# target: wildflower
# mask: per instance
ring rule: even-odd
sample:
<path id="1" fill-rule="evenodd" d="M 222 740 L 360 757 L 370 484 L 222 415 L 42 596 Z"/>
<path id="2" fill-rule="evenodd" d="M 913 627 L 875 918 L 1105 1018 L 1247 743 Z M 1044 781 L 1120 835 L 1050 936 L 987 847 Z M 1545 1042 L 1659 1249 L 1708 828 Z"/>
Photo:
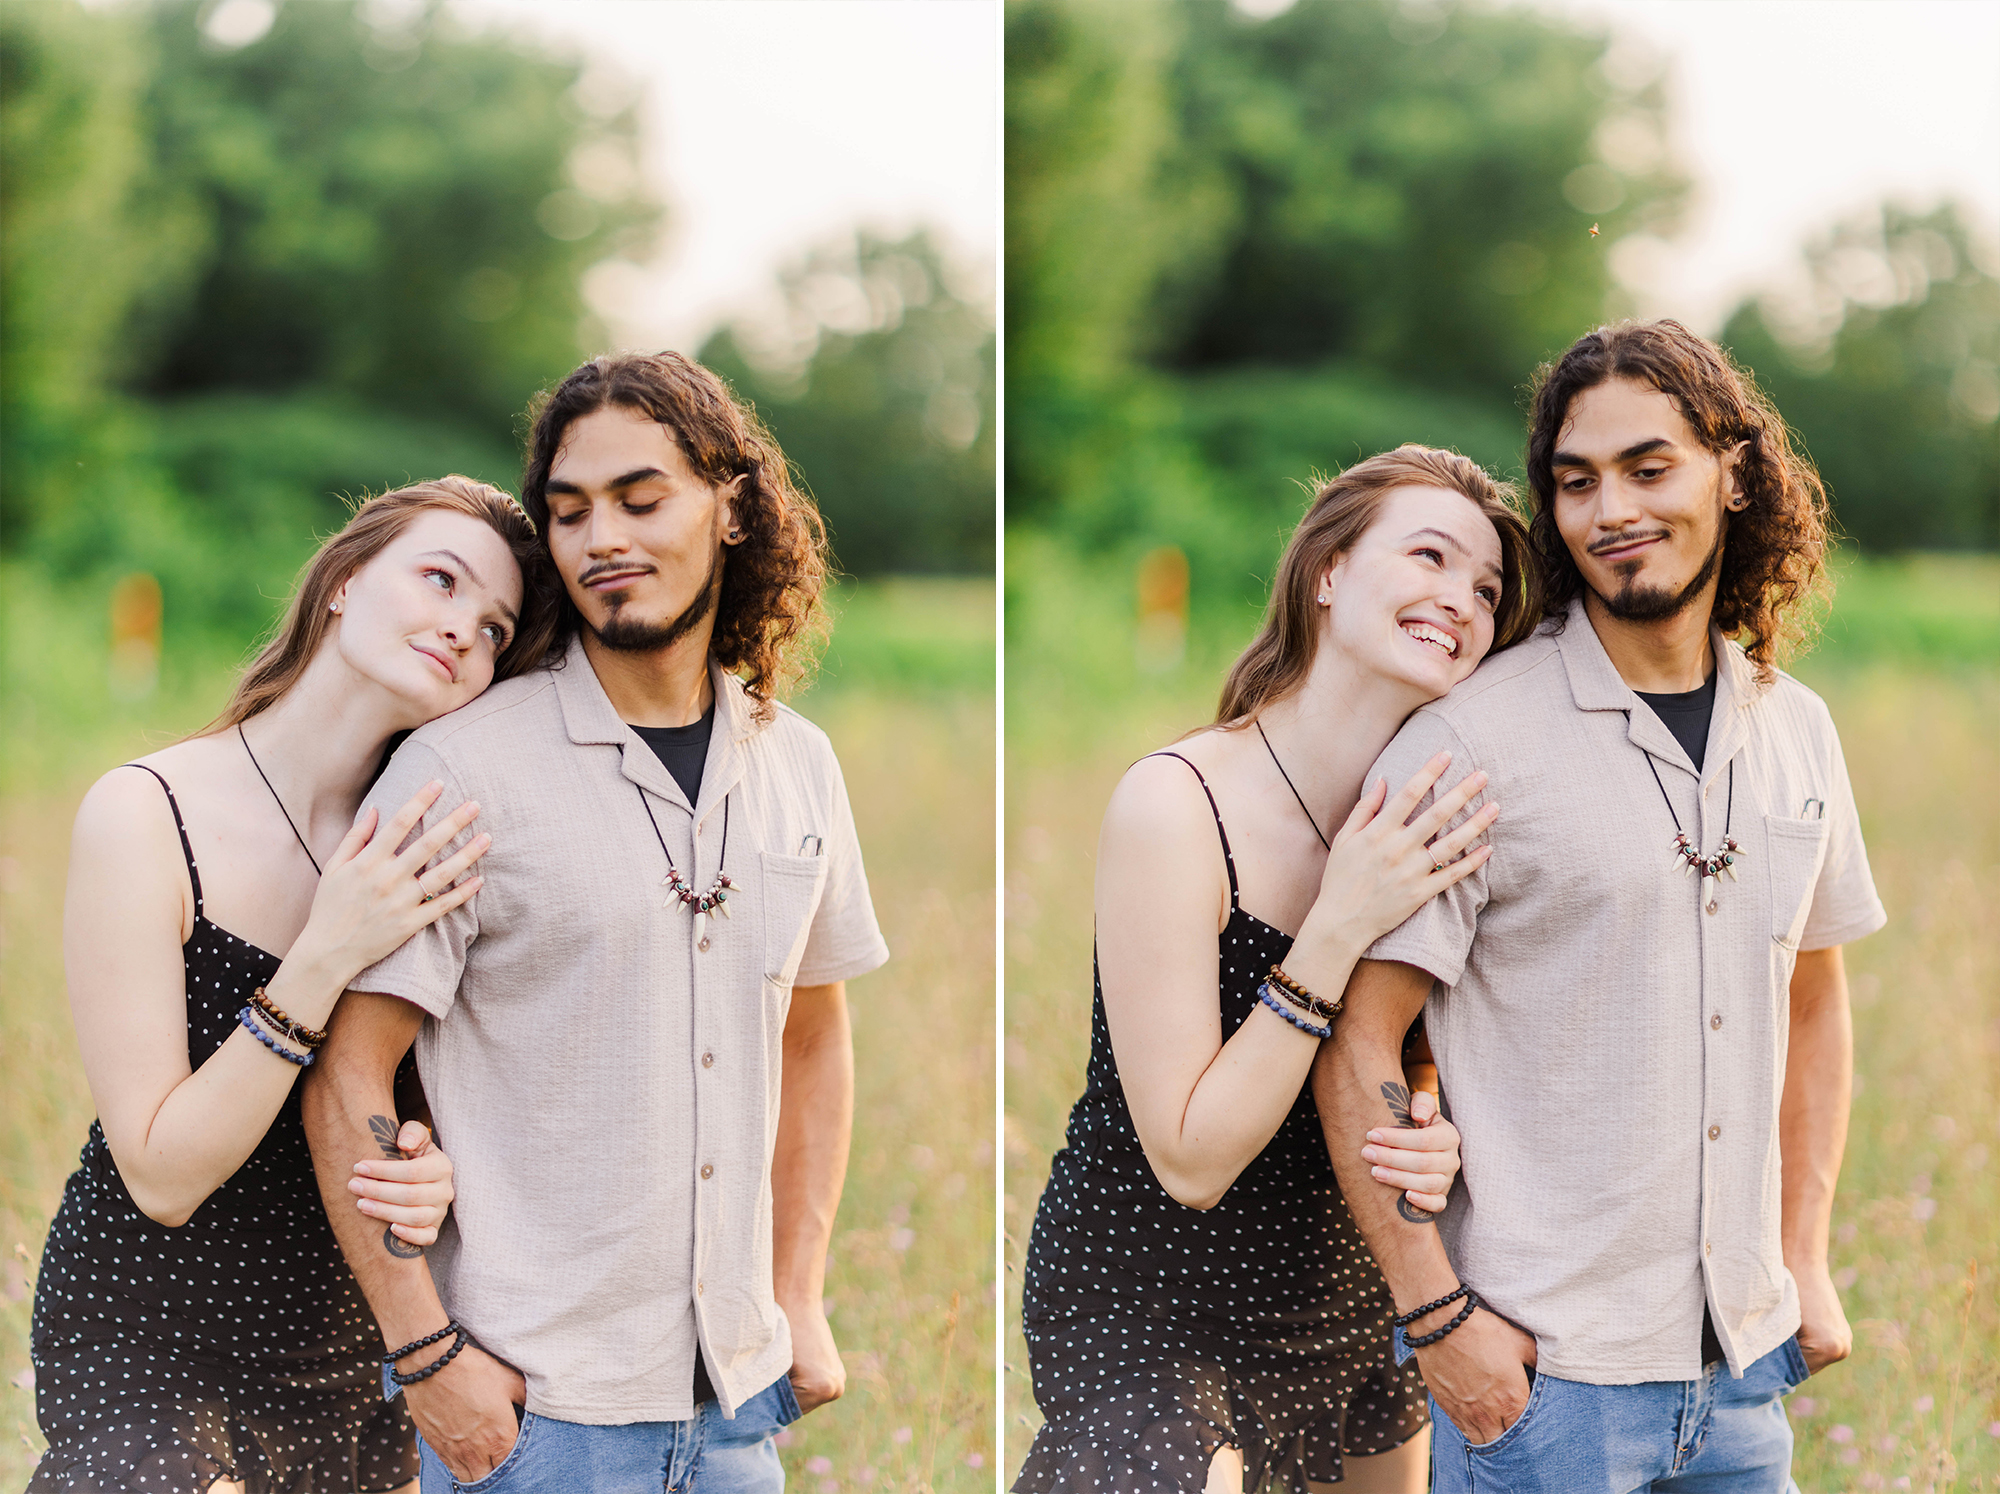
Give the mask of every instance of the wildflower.
<path id="1" fill-rule="evenodd" d="M 1837 1424 L 1829 1428 L 1827 1435 L 1834 1443 L 1845 1444 L 1852 1442 L 1854 1437 L 1853 1428 L 1847 1424 Z"/>
<path id="2" fill-rule="evenodd" d="M 1818 1409 L 1817 1399 L 1808 1395 L 1794 1395 L 1790 1401 L 1790 1411 L 1793 1416 L 1810 1416 Z"/>
<path id="3" fill-rule="evenodd" d="M 1914 1409 L 1919 1414 L 1927 1414 L 1934 1408 L 1934 1398 L 1928 1394 L 1918 1398 L 1914 1403 Z"/>
<path id="4" fill-rule="evenodd" d="M 822 1476 L 830 1474 L 833 1466 L 830 1459 L 824 1456 L 815 1456 L 808 1459 L 805 1465 L 807 1472 Z"/>
<path id="5" fill-rule="evenodd" d="M 907 1426 L 896 1428 L 893 1434 L 893 1441 L 898 1445 L 911 1443 L 913 1435 L 912 1429 Z"/>
<path id="6" fill-rule="evenodd" d="M 975 1470 L 982 1468 L 984 1463 L 983 1454 L 976 1452 L 966 1455 L 965 1462 L 968 1467 Z"/>

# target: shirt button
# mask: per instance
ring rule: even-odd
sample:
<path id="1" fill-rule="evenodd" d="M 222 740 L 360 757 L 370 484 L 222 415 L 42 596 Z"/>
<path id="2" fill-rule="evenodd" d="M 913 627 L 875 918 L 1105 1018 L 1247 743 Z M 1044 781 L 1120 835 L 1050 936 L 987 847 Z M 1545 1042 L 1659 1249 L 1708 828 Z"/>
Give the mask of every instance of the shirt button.
<path id="1" fill-rule="evenodd" d="M 710 1052 L 706 1052 L 702 1055 L 701 1062 L 703 1067 L 708 1068 L 712 1067 L 714 1063 L 714 1055 Z"/>
<path id="2" fill-rule="evenodd" d="M 711 1178 L 713 1173 L 713 1167 L 709 1164 L 703 1164 L 700 1169 L 700 1177 L 705 1180 Z"/>
<path id="3" fill-rule="evenodd" d="M 1717 1125 L 1712 1125 L 1708 1130 L 1708 1139 L 1713 1140 L 1719 1139 L 1721 1128 Z M 706 1174 L 706 1168 L 703 1173 Z"/>
<path id="4" fill-rule="evenodd" d="M 1712 1029 L 1719 1030 L 1723 1024 L 1723 1017 L 1719 1012 L 1711 1016 L 1710 1025 Z"/>

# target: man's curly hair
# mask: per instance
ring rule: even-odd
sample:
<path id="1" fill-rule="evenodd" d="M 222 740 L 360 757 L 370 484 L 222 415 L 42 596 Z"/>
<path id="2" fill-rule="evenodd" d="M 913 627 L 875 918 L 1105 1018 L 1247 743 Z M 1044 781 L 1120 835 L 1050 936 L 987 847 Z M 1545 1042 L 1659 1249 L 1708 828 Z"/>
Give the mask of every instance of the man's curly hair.
<path id="1" fill-rule="evenodd" d="M 556 388 L 538 394 L 530 408 L 531 426 L 523 485 L 523 504 L 547 547 L 549 530 L 548 479 L 564 436 L 574 421 L 607 407 L 629 408 L 664 426 L 697 475 L 717 487 L 744 477 L 731 511 L 745 538 L 726 550 L 710 648 L 723 668 L 739 673 L 761 716 L 769 718 L 773 700 L 805 675 L 821 620 L 819 602 L 828 575 L 827 540 L 823 520 L 809 494 L 796 482 L 775 438 L 713 372 L 677 352 L 603 354 L 574 370 Z M 565 592 L 558 600 L 561 620 L 547 660 L 558 660 L 583 619 Z"/>
<path id="2" fill-rule="evenodd" d="M 1827 498 L 1818 473 L 1770 402 L 1724 350 L 1672 320 L 1600 326 L 1535 374 L 1526 464 L 1532 499 L 1531 535 L 1546 565 L 1546 615 L 1560 619 L 1583 586 L 1581 574 L 1558 530 L 1554 514 L 1556 487 L 1552 459 L 1577 395 L 1617 377 L 1643 383 L 1671 397 L 1702 447 L 1718 456 L 1745 442 L 1734 470 L 1748 505 L 1729 516 L 1713 616 L 1716 627 L 1742 644 L 1761 682 L 1770 683 L 1775 662 L 1807 642 L 1816 618 L 1811 605 L 1827 588 L 1825 561 L 1830 532 Z"/>

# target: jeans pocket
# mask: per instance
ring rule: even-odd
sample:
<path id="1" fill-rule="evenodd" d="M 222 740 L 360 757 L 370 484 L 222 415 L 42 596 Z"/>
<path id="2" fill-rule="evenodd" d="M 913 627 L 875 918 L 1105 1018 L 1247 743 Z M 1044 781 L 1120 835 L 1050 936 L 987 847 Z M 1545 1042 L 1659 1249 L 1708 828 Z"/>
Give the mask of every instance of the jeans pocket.
<path id="1" fill-rule="evenodd" d="M 1508 1448 L 1518 1441 L 1543 1403 L 1550 1378 L 1547 1374 L 1531 1373 L 1528 1399 L 1519 1417 L 1494 1440 L 1480 1444 L 1466 1443 L 1468 1451 L 1475 1457 L 1492 1456 Z"/>
<path id="2" fill-rule="evenodd" d="M 1810 1372 L 1798 1338 L 1795 1333 L 1785 1341 L 1781 1348 L 1787 1392 L 1795 1389 L 1809 1377 Z"/>
<path id="3" fill-rule="evenodd" d="M 516 1438 L 512 1447 L 499 1464 L 483 1477 L 471 1483 L 461 1483 L 454 1478 L 453 1487 L 457 1494 L 482 1494 L 496 1487 L 519 1469 L 538 1418 L 516 1407 L 520 1419 Z"/>
<path id="4" fill-rule="evenodd" d="M 782 1427 L 797 1421 L 804 1414 L 797 1399 L 796 1394 L 788 1375 L 783 1375 L 775 1383 L 778 1401 L 778 1425 Z"/>

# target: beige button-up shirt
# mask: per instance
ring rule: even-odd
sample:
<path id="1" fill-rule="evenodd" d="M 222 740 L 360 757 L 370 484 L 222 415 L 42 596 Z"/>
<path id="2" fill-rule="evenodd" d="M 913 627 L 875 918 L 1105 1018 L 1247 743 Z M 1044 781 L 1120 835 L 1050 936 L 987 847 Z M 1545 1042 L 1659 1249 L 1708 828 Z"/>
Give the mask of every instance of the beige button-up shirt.
<path id="1" fill-rule="evenodd" d="M 1799 1327 L 1798 1291 L 1782 1260 L 1778 1111 L 1786 1064 L 1790 979 L 1798 950 L 1838 946 L 1883 926 L 1840 745 L 1824 703 L 1788 675 L 1761 690 L 1741 649 L 1713 633 L 1718 680 L 1703 768 L 1699 775 L 1669 729 L 1622 681 L 1578 602 L 1559 633 L 1548 625 L 1410 719 L 1375 766 L 1394 788 L 1442 747 L 1454 753 L 1444 787 L 1481 767 L 1501 808 L 1489 861 L 1372 947 L 1371 958 L 1412 963 L 1435 977 L 1425 1016 L 1449 1114 L 1463 1134 L 1463 1175 L 1439 1226 L 1456 1271 L 1498 1311 L 1537 1337 L 1540 1368 L 1560 1378 L 1607 1385 L 1696 1378 L 1705 1300 L 1734 1374 L 1779 1345 Z M 1674 817 L 1706 856 L 1729 834 L 1744 848 L 1733 879 L 1720 877 L 1714 914 L 1674 853 Z"/>
<path id="2" fill-rule="evenodd" d="M 355 988 L 400 996 L 428 1012 L 416 1050 L 441 1142 L 454 1158 L 457 1201 L 429 1261 L 445 1306 L 487 1348 L 525 1374 L 530 1412 L 595 1425 L 688 1418 L 698 1342 L 727 1415 L 790 1368 L 790 1331 L 773 1297 L 771 1164 L 779 1117 L 781 1040 L 792 987 L 852 979 L 885 961 L 840 768 L 824 733 L 785 707 L 761 723 L 736 678 L 712 668 L 717 708 L 697 805 L 613 709 L 579 644 L 559 667 L 498 684 L 468 706 L 421 729 L 400 749 L 367 801 L 390 814 L 433 777 L 445 783 L 435 813 L 475 798 L 492 841 L 479 894 L 355 980 Z M 662 842 L 697 893 L 723 868 L 734 882 L 727 918 L 709 917 L 707 951 L 695 947 L 690 911 L 667 896 Z"/>

